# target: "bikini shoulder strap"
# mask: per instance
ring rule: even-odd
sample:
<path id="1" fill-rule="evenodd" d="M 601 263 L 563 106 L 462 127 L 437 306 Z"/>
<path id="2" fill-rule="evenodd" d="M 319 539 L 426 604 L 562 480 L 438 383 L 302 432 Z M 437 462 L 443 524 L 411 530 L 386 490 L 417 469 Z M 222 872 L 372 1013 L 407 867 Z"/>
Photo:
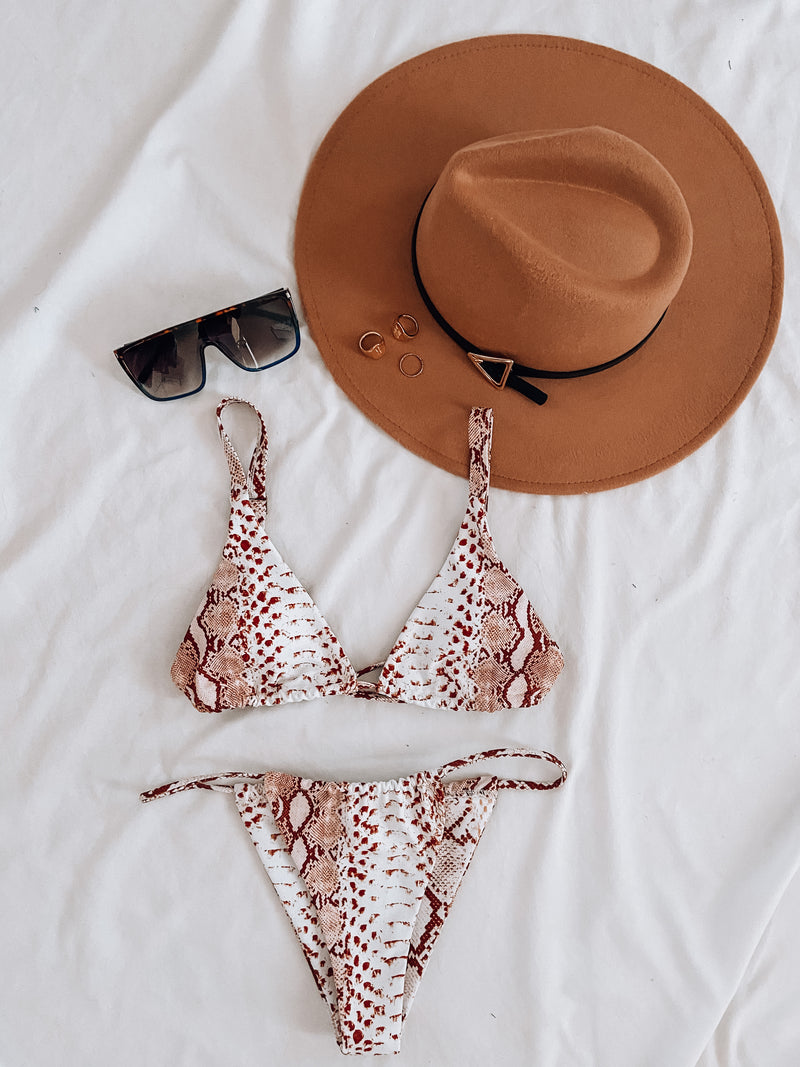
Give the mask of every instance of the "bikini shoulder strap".
<path id="1" fill-rule="evenodd" d="M 438 772 L 438 776 L 441 780 L 447 775 L 462 768 L 493 759 L 511 757 L 532 759 L 547 762 L 558 768 L 560 773 L 556 779 L 544 782 L 530 779 L 512 779 L 498 778 L 494 780 L 497 788 L 547 790 L 559 787 L 567 779 L 567 770 L 561 760 L 549 752 L 522 748 L 500 748 L 477 753 L 445 764 Z"/>
<path id="2" fill-rule="evenodd" d="M 493 423 L 493 409 L 487 408 L 473 407 L 470 414 L 468 435 L 469 449 L 469 495 L 471 504 L 481 504 L 485 508 L 487 503 L 490 474 L 491 447 Z"/>
<path id="3" fill-rule="evenodd" d="M 146 803 L 164 796 L 170 796 L 193 788 L 228 792 L 233 791 L 238 783 L 247 782 L 257 782 L 264 778 L 264 773 L 230 772 L 216 775 L 196 777 L 174 781 L 141 793 L 140 800 Z"/>
<path id="4" fill-rule="evenodd" d="M 260 412 L 250 402 L 237 397 L 230 396 L 223 399 L 216 409 L 219 434 L 222 442 L 230 472 L 232 498 L 236 490 L 246 492 L 259 520 L 263 519 L 267 509 L 266 486 L 266 466 L 268 450 L 268 441 L 265 424 Z M 224 427 L 222 416 L 225 409 L 231 404 L 241 404 L 247 407 L 255 414 L 259 424 L 259 433 L 250 464 L 247 477 L 240 459 Z"/>

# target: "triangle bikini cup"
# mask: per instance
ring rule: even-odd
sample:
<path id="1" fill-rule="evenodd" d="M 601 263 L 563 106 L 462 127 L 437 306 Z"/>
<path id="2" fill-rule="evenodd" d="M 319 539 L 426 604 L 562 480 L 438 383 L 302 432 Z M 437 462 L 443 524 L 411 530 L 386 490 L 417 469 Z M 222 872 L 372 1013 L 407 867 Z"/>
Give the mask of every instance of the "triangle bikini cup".
<path id="1" fill-rule="evenodd" d="M 491 408 L 472 408 L 469 420 L 469 496 L 465 515 L 446 561 L 410 617 L 383 663 L 356 670 L 320 611 L 276 549 L 265 530 L 267 436 L 263 418 L 252 403 L 228 396 L 217 407 L 218 428 L 230 471 L 231 505 L 228 535 L 216 573 L 177 652 L 171 671 L 173 680 L 199 711 L 268 706 L 343 694 L 407 702 L 443 709 L 491 711 L 535 706 L 549 690 L 563 667 L 563 656 L 538 617 L 522 588 L 497 556 L 486 518 L 493 418 Z M 224 427 L 222 414 L 232 403 L 249 407 L 259 421 L 259 434 L 247 475 Z M 379 671 L 376 681 L 362 680 L 366 674 Z"/>

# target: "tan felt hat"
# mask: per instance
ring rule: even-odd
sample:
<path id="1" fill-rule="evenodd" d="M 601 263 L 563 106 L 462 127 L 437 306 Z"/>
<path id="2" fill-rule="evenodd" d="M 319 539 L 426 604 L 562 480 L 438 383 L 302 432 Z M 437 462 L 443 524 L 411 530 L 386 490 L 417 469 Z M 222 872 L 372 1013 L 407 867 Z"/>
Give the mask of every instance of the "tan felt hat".
<path id="1" fill-rule="evenodd" d="M 783 282 L 782 252 L 777 218 L 764 181 L 747 149 L 720 116 L 694 92 L 659 69 L 612 49 L 564 38 L 532 35 L 483 37 L 437 48 L 395 68 L 368 86 L 335 121 L 311 164 L 299 206 L 294 253 L 300 294 L 310 331 L 336 381 L 367 416 L 411 450 L 454 473 L 467 473 L 466 425 L 471 406 L 491 406 L 496 411 L 491 481 L 500 487 L 535 493 L 577 493 L 612 488 L 645 478 L 682 459 L 710 437 L 741 403 L 767 358 L 779 321 Z"/>

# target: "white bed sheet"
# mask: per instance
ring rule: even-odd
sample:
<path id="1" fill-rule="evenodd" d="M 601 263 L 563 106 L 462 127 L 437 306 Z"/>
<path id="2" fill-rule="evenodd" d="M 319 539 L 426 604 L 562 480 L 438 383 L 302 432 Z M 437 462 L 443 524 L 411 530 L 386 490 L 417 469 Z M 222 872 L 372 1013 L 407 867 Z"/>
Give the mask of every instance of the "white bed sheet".
<path id="1" fill-rule="evenodd" d="M 2 348 L 2 801 L 0 1062 L 1 1066 L 336 1065 L 341 1056 L 294 934 L 228 799 L 198 792 L 141 808 L 138 791 L 174 777 L 230 769 L 285 769 L 324 777 L 387 778 L 501 743 L 555 750 L 570 767 L 568 785 L 553 794 L 502 794 L 411 1010 L 397 1064 L 565 1067 L 792 1067 L 800 1062 L 800 781 L 798 284 L 800 192 L 800 6 L 796 0 L 563 0 L 558 4 L 518 0 L 191 2 L 114 5 L 29 1 L 0 11 L 4 58 L 0 76 L 0 332 Z M 305 328 L 299 357 L 251 380 L 225 361 L 211 361 L 205 392 L 170 406 L 148 403 L 121 376 L 110 353 L 117 344 L 187 317 L 294 282 L 292 232 L 304 171 L 331 122 L 360 88 L 393 65 L 438 44 L 486 33 L 523 31 L 581 37 L 627 51 L 674 74 L 710 101 L 743 137 L 765 175 L 780 217 L 788 270 L 782 324 L 766 368 L 736 416 L 691 458 L 646 482 L 599 495 L 553 498 L 493 491 L 489 514 L 498 547 L 563 649 L 568 666 L 540 710 L 483 717 L 341 699 L 200 718 L 169 681 L 170 661 L 221 550 L 227 515 L 227 477 L 212 413 L 220 394 L 241 392 L 263 409 L 271 438 L 270 530 L 357 664 L 379 660 L 449 549 L 465 503 L 465 483 L 408 453 L 369 422 L 333 384 Z"/>

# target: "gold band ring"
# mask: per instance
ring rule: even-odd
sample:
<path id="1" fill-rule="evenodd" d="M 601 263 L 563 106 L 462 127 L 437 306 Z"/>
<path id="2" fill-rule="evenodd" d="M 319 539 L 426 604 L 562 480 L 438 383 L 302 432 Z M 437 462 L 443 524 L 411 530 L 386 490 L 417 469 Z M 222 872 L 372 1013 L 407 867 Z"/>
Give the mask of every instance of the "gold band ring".
<path id="1" fill-rule="evenodd" d="M 402 374 L 409 378 L 414 378 L 421 374 L 424 367 L 424 363 L 422 359 L 417 353 L 411 352 L 406 352 L 400 357 L 399 364 L 399 368 Z M 404 366 L 405 360 L 417 361 L 418 366 L 413 370 L 407 370 Z"/>

